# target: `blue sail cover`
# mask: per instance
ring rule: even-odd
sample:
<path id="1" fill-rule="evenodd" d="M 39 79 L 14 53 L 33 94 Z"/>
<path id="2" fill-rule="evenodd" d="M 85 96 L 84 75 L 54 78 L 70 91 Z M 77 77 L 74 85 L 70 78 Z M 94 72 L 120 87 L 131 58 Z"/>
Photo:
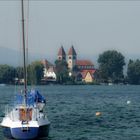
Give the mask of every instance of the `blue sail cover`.
<path id="1" fill-rule="evenodd" d="M 38 90 L 31 90 L 30 94 L 29 95 L 33 97 L 35 102 L 40 103 L 46 103 L 46 99 L 40 94 Z"/>
<path id="2" fill-rule="evenodd" d="M 37 103 L 46 103 L 46 99 L 40 94 L 38 90 L 32 90 L 28 93 L 27 94 L 26 103 L 28 106 L 35 105 Z M 24 95 L 18 94 L 16 95 L 15 104 L 23 104 L 24 102 Z"/>

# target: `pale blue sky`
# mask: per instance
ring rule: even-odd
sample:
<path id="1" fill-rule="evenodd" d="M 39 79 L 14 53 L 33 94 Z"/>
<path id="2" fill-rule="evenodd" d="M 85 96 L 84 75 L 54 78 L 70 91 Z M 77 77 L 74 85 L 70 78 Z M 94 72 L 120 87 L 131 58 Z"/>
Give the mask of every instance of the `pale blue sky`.
<path id="1" fill-rule="evenodd" d="M 106 1 L 99 1 L 101 2 L 93 1 L 66 1 L 68 2 L 60 1 L 31 1 L 30 3 L 29 28 L 29 50 L 34 54 L 39 54 L 38 56 L 42 58 L 47 58 L 51 60 L 55 58 L 58 50 L 62 43 L 67 53 L 69 47 L 73 44 L 78 54 L 78 58 L 85 58 L 89 59 L 97 57 L 101 53 L 105 50 L 111 49 L 115 49 L 121 52 L 128 57 L 136 57 L 140 58 L 140 1 L 122 1 L 124 2 L 116 1 L 112 2 Z M 0 46 L 15 49 L 17 50 L 21 42 L 21 35 L 20 22 L 21 18 L 20 7 L 20 1 L 0 1 Z"/>

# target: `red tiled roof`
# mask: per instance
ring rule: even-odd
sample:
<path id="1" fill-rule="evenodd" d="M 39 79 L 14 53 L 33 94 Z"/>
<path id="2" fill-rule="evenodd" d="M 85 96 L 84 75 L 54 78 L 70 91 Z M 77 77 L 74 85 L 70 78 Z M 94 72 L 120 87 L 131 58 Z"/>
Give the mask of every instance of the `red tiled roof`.
<path id="1" fill-rule="evenodd" d="M 58 52 L 58 56 L 62 56 L 66 55 L 66 54 L 64 50 L 63 46 L 62 45 Z"/>
<path id="2" fill-rule="evenodd" d="M 77 55 L 75 50 L 73 46 L 69 49 L 68 55 Z"/>
<path id="3" fill-rule="evenodd" d="M 76 63 L 76 65 L 84 66 L 95 65 L 89 60 L 77 60 Z"/>

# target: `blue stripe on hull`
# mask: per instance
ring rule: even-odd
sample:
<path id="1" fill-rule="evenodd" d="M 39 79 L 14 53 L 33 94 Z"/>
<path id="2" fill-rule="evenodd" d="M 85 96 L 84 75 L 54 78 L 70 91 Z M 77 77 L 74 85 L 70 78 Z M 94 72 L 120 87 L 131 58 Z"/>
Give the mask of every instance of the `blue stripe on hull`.
<path id="1" fill-rule="evenodd" d="M 9 139 L 12 139 L 13 138 L 11 132 L 10 128 L 8 127 L 3 127 L 3 130 L 2 128 L 4 136 Z"/>
<path id="2" fill-rule="evenodd" d="M 12 128 L 12 129 L 8 127 L 3 127 L 3 130 L 4 136 L 8 138 L 9 139 L 14 139 L 12 138 L 17 139 L 22 139 L 20 140 L 24 139 L 23 140 L 27 139 L 25 140 L 30 139 L 41 138 L 48 137 L 49 133 L 49 126 L 51 125 L 43 125 L 45 126 L 40 126 L 38 129 L 38 127 L 22 128 Z"/>
<path id="3" fill-rule="evenodd" d="M 33 139 L 37 137 L 38 135 L 38 129 L 40 128 L 36 127 L 29 127 L 31 128 L 25 127 L 27 128 L 24 127 L 22 128 L 13 128 L 11 129 L 11 133 L 13 137 L 13 138 L 18 139 L 24 139 L 22 140 L 27 139 Z"/>

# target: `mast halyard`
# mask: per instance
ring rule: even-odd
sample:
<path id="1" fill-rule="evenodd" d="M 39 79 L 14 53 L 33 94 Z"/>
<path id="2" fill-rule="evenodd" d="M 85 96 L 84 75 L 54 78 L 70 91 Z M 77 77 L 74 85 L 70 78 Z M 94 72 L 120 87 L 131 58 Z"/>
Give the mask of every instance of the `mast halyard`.
<path id="1" fill-rule="evenodd" d="M 24 77 L 24 88 L 25 98 L 25 102 L 26 104 L 26 100 L 27 88 L 27 77 L 26 64 L 26 55 L 25 42 L 25 28 L 24 21 L 25 23 L 24 18 L 24 0 L 21 0 L 21 8 L 22 12 L 21 10 L 22 16 L 22 40 L 23 54 L 23 63 Z"/>

